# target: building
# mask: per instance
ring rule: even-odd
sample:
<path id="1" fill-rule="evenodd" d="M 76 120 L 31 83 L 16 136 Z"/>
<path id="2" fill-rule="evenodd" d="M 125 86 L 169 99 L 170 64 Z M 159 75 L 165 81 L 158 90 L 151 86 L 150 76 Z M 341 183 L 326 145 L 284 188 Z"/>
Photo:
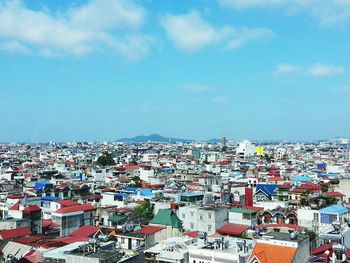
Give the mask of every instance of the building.
<path id="1" fill-rule="evenodd" d="M 204 207 L 196 206 L 184 206 L 180 207 L 178 213 L 180 218 L 182 222 L 183 228 L 186 231 L 201 231 L 205 232 L 209 235 L 214 234 L 218 228 L 222 226 L 227 223 L 228 214 L 227 212 L 227 208 L 225 207 L 208 206 Z"/>
<path id="2" fill-rule="evenodd" d="M 273 263 L 296 263 L 307 262 L 310 256 L 309 247 L 309 240 L 308 236 L 295 233 L 291 234 L 276 232 L 270 232 L 258 239 L 251 254 L 249 258 L 248 263 L 260 263 L 264 262 Z"/>
<path id="3" fill-rule="evenodd" d="M 159 209 L 159 210 L 155 217 L 150 221 L 149 225 L 164 227 L 166 230 L 165 238 L 167 239 L 168 238 L 181 236 L 183 229 L 182 223 L 181 221 L 176 214 L 172 209 Z"/>
<path id="4" fill-rule="evenodd" d="M 95 220 L 96 208 L 91 205 L 87 204 L 77 205 L 61 208 L 56 211 L 52 214 L 52 222 L 60 226 L 60 237 L 65 236 L 84 225 L 89 225 L 91 226 L 95 224 Z"/>
<path id="5" fill-rule="evenodd" d="M 228 222 L 234 224 L 239 224 L 243 225 L 254 226 L 258 223 L 257 220 L 257 211 L 252 209 L 246 208 L 232 208 L 228 210 L 229 217 L 228 218 Z"/>

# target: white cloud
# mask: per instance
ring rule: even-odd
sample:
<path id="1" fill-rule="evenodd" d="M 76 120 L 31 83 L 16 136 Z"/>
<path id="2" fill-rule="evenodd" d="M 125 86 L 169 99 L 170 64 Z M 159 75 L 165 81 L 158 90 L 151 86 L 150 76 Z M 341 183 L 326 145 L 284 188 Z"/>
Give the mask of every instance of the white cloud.
<path id="1" fill-rule="evenodd" d="M 305 13 L 317 19 L 321 26 L 331 26 L 349 21 L 350 19 L 350 0 L 218 0 L 220 4 L 226 7 L 230 7 L 236 9 L 259 8 L 272 8 L 276 9 L 281 10 L 287 14 L 290 15 L 302 13 Z"/>
<path id="2" fill-rule="evenodd" d="M 183 90 L 191 92 L 200 93 L 204 93 L 210 91 L 212 88 L 210 86 L 201 84 L 186 84 L 185 86 L 184 84 Z"/>
<path id="3" fill-rule="evenodd" d="M 313 76 L 335 76 L 340 75 L 344 73 L 344 69 L 342 67 L 326 65 L 322 64 L 316 64 L 312 66 L 309 71 L 309 74 Z"/>
<path id="4" fill-rule="evenodd" d="M 334 92 L 342 94 L 350 94 L 350 86 L 345 86 L 343 87 L 337 88 L 333 90 Z"/>
<path id="5" fill-rule="evenodd" d="M 275 72 L 279 75 L 286 75 L 298 72 L 302 69 L 300 67 L 290 64 L 279 64 Z"/>
<path id="6" fill-rule="evenodd" d="M 219 0 L 219 2 L 223 5 L 232 7 L 236 9 L 241 9 L 257 7 L 264 7 L 273 6 L 277 4 L 280 4 L 286 1 L 284 0 Z"/>
<path id="7" fill-rule="evenodd" d="M 346 71 L 342 67 L 318 63 L 308 67 L 303 67 L 295 65 L 289 64 L 279 64 L 274 72 L 278 75 L 288 75 L 300 73 L 302 75 L 306 75 L 316 77 L 326 77 L 337 76 L 342 74 Z"/>
<path id="8" fill-rule="evenodd" d="M 219 104 L 225 104 L 229 102 L 229 97 L 222 95 L 223 96 L 218 96 L 213 98 L 213 102 Z"/>
<path id="9" fill-rule="evenodd" d="M 5 42 L 0 42 L 0 51 L 3 51 L 11 53 L 31 54 L 31 53 L 30 49 L 16 41 L 3 41 Z"/>
<path id="10" fill-rule="evenodd" d="M 140 7 L 128 1 L 118 0 L 91 0 L 86 4 L 78 7 L 70 8 L 64 11 L 54 13 L 47 10 L 33 10 L 26 7 L 23 1 L 19 0 L 8 1 L 0 0 L 0 39 L 7 41 L 12 41 L 36 54 L 51 56 L 64 54 L 81 55 L 96 51 L 104 51 L 110 49 L 129 59 L 135 59 L 146 54 L 150 43 L 149 37 L 140 33 L 139 29 L 142 25 L 145 19 L 145 11 Z"/>
<path id="11" fill-rule="evenodd" d="M 237 29 L 233 27 L 226 26 L 217 28 L 206 22 L 198 12 L 193 11 L 187 14 L 181 15 L 174 15 L 168 14 L 163 17 L 160 22 L 166 32 L 168 37 L 174 44 L 178 48 L 190 52 L 195 52 L 209 45 L 217 43 L 222 43 L 229 49 L 240 47 L 248 41 L 255 40 L 267 37 L 271 37 L 273 33 L 271 30 L 263 28 L 247 28 Z"/>
<path id="12" fill-rule="evenodd" d="M 231 32 L 232 38 L 228 41 L 227 48 L 231 49 L 240 47 L 246 43 L 252 41 L 260 39 L 266 39 L 272 37 L 276 36 L 275 35 L 271 30 L 264 28 L 253 28 L 251 29 L 247 28 L 244 28 L 240 29 L 232 29 Z"/>
<path id="13" fill-rule="evenodd" d="M 197 51 L 199 49 L 205 46 L 213 43 L 218 41 L 224 37 L 227 32 L 226 28 L 219 29 L 215 29 L 214 27 L 202 20 L 201 16 L 196 12 L 192 12 L 184 15 L 174 15 L 168 14 L 162 18 L 161 23 L 165 30 L 168 36 L 174 43 L 178 48 L 191 52 Z"/>

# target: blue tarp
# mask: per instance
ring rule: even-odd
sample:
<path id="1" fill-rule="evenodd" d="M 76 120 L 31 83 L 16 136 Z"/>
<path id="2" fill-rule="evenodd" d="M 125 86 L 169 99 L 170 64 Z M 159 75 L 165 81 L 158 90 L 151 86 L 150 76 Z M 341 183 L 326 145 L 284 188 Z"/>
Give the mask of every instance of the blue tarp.
<path id="1" fill-rule="evenodd" d="M 36 182 L 35 185 L 35 190 L 41 190 L 47 186 L 48 185 L 52 185 L 50 183 L 46 182 Z"/>
<path id="2" fill-rule="evenodd" d="M 316 165 L 317 169 L 325 169 L 326 167 L 326 165 L 322 163 L 320 163 Z"/>
<path id="3" fill-rule="evenodd" d="M 311 182 L 312 180 L 309 176 L 305 175 L 300 175 L 302 176 L 294 176 L 291 180 L 291 181 L 296 182 Z"/>
<path id="4" fill-rule="evenodd" d="M 125 197 L 129 195 L 125 193 L 116 193 L 112 195 L 119 197 Z"/>
<path id="5" fill-rule="evenodd" d="M 123 190 L 133 192 L 134 192 L 138 189 L 135 187 L 124 187 Z"/>
<path id="6" fill-rule="evenodd" d="M 151 189 L 147 188 L 145 189 L 139 189 L 137 192 L 142 196 L 152 196 L 154 195 Z"/>
<path id="7" fill-rule="evenodd" d="M 45 201 L 51 201 L 60 200 L 60 198 L 59 197 L 51 196 L 44 196 L 40 198 L 42 199 L 40 200 Z"/>

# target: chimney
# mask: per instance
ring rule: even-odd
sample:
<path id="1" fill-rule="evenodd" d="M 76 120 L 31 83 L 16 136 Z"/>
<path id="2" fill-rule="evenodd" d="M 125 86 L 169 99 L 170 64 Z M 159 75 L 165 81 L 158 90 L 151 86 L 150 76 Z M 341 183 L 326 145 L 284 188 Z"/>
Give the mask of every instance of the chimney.
<path id="1" fill-rule="evenodd" d="M 251 188 L 245 188 L 245 206 L 253 206 L 253 189 Z"/>

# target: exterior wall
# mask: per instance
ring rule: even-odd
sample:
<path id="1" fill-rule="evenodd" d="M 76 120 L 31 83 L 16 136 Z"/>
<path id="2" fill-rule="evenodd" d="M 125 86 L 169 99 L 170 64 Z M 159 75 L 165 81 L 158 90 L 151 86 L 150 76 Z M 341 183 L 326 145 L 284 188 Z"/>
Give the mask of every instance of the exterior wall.
<path id="1" fill-rule="evenodd" d="M 298 249 L 293 261 L 293 263 L 306 262 L 307 262 L 310 256 L 310 250 L 309 248 L 310 246 L 308 238 L 306 238 L 306 239 L 298 244 Z"/>
<path id="2" fill-rule="evenodd" d="M 117 235 L 117 242 L 120 244 L 121 248 L 128 250 L 130 249 L 134 249 L 142 243 L 140 242 L 144 242 L 145 239 L 143 238 L 138 238 L 125 235 L 125 236 L 121 234 L 122 235 Z M 129 240 L 131 240 L 131 248 L 129 248 Z"/>
<path id="3" fill-rule="evenodd" d="M 198 214 L 198 229 L 196 230 L 200 231 L 207 232 L 208 235 L 211 235 L 215 233 L 217 229 L 221 227 L 227 223 L 228 219 L 228 213 L 226 208 L 222 208 L 218 209 L 199 209 Z"/>
<path id="4" fill-rule="evenodd" d="M 22 227 L 26 227 L 30 228 L 31 227 L 31 223 L 28 219 L 24 219 L 22 220 L 0 220 L 0 230 L 9 229 L 14 229 Z"/>
<path id="5" fill-rule="evenodd" d="M 124 201 L 120 201 L 114 200 L 114 193 L 102 193 L 101 205 L 104 206 L 112 206 L 125 207 Z"/>
<path id="6" fill-rule="evenodd" d="M 185 206 L 179 208 L 178 217 L 182 220 L 184 231 L 200 231 L 207 232 L 208 235 L 215 234 L 216 230 L 227 223 L 228 219 L 228 213 L 226 208 L 219 208 L 211 209 L 201 208 L 198 206 Z"/>
<path id="7" fill-rule="evenodd" d="M 313 226 L 319 224 L 320 217 L 319 210 L 305 209 L 299 209 L 297 210 L 298 224 L 300 226 L 305 227 L 309 229 L 313 229 Z"/>
<path id="8" fill-rule="evenodd" d="M 93 211 L 85 211 L 84 214 L 84 225 L 89 225 L 91 226 L 95 225 L 95 220 L 96 210 L 91 210 Z"/>
<path id="9" fill-rule="evenodd" d="M 152 177 L 154 177 L 154 170 L 148 170 L 140 169 L 140 175 L 139 175 L 141 180 L 148 182 L 149 182 L 149 178 Z"/>
<path id="10" fill-rule="evenodd" d="M 187 231 L 197 231 L 198 229 L 198 213 L 199 207 L 197 206 L 181 206 L 183 207 L 179 207 L 178 214 L 178 216 L 182 222 L 184 230 Z"/>
<path id="11" fill-rule="evenodd" d="M 190 263 L 195 262 L 211 263 L 212 262 L 220 263 L 239 262 L 239 257 L 237 253 L 231 253 L 218 250 L 214 250 L 196 249 L 190 248 L 189 251 L 189 261 Z"/>
<path id="12" fill-rule="evenodd" d="M 84 225 L 84 216 L 83 212 L 76 212 L 78 213 L 62 214 L 58 214 L 54 213 L 52 216 L 52 221 L 60 226 L 60 235 L 61 237 L 66 236 L 79 228 Z"/>
<path id="13" fill-rule="evenodd" d="M 253 213 L 251 220 L 247 219 L 243 219 L 243 215 L 242 213 L 230 212 L 229 213 L 229 223 L 245 225 L 252 226 L 257 224 L 257 219 L 256 214 L 254 215 Z"/>

